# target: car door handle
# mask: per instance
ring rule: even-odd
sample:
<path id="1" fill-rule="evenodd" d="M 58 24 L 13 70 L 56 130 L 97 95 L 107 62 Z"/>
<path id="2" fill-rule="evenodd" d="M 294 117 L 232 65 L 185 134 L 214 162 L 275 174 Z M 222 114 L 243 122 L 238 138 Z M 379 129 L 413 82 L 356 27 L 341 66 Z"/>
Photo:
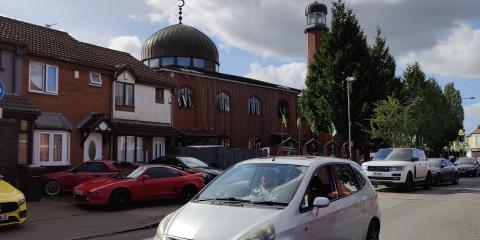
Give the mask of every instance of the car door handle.
<path id="1" fill-rule="evenodd" d="M 366 201 L 368 198 L 369 197 L 365 196 L 362 198 L 362 201 Z"/>
<path id="2" fill-rule="evenodd" d="M 97 174 L 93 176 L 97 178 L 101 176 Z"/>

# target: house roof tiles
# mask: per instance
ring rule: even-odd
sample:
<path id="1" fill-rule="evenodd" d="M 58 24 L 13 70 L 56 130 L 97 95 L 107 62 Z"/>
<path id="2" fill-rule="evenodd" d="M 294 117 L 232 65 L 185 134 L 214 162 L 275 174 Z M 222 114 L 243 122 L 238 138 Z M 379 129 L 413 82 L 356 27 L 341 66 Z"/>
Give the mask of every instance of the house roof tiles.
<path id="1" fill-rule="evenodd" d="M 12 44 L 25 48 L 28 54 L 57 59 L 71 63 L 89 66 L 112 71 L 117 71 L 125 69 L 132 71 L 139 81 L 166 86 L 172 86 L 172 83 L 166 80 L 160 76 L 151 69 L 135 58 L 127 53 L 82 42 L 77 40 L 65 32 L 36 25 L 4 17 L 0 16 L 0 42 Z"/>

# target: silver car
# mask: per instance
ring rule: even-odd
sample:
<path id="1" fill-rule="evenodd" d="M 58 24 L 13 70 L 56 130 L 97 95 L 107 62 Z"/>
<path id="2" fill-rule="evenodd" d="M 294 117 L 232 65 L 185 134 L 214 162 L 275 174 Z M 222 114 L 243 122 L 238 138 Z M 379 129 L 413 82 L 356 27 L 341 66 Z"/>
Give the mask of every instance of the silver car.
<path id="1" fill-rule="evenodd" d="M 175 212 L 168 215 L 159 224 L 155 238 L 157 240 L 224 240 L 233 239 L 238 240 L 257 239 L 261 240 L 304 239 L 326 239 L 330 240 L 341 239 L 378 239 L 380 228 L 380 212 L 376 193 L 359 165 L 351 161 L 325 157 L 277 157 L 248 160 L 235 165 L 218 177 L 188 203 Z"/>

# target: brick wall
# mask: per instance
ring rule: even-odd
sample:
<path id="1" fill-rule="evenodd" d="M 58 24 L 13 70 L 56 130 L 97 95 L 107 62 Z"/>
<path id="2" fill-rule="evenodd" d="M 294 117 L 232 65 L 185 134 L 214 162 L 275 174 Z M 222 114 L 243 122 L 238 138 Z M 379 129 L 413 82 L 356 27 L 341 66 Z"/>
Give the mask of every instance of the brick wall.
<path id="1" fill-rule="evenodd" d="M 70 163 L 73 165 L 83 162 L 83 147 L 80 146 L 81 138 L 80 134 L 76 128 L 81 119 L 90 112 L 104 113 L 111 117 L 111 103 L 112 73 L 97 69 L 49 59 L 26 56 L 23 61 L 23 94 L 28 99 L 43 112 L 58 112 L 63 114 L 73 127 L 70 137 Z M 59 70 L 58 75 L 58 95 L 52 95 L 29 92 L 29 65 L 30 61 L 40 62 L 57 66 Z M 89 85 L 89 74 L 91 71 L 101 73 L 102 84 L 101 87 Z M 103 146 L 103 159 L 110 159 L 110 149 L 111 141 Z M 74 79 L 74 71 L 79 70 L 79 79 Z"/>

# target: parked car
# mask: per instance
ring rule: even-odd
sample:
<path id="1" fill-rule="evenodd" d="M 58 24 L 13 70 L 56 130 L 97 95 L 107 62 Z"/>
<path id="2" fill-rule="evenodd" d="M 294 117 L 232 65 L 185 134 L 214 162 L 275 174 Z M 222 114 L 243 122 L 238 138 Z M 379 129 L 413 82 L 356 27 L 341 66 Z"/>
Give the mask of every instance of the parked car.
<path id="1" fill-rule="evenodd" d="M 235 165 L 211 182 L 208 186 L 189 202 L 177 211 L 166 216 L 159 225 L 154 239 L 192 239 L 201 240 L 224 239 L 274 239 L 278 240 L 291 239 L 307 240 L 312 239 L 378 239 L 380 228 L 380 212 L 375 191 L 357 163 L 347 160 L 325 157 L 276 157 L 247 160 Z"/>
<path id="2" fill-rule="evenodd" d="M 27 217 L 27 211 L 26 200 L 24 194 L 8 183 L 3 180 L 3 176 L 0 175 L 0 226 L 22 223 L 26 221 Z"/>
<path id="3" fill-rule="evenodd" d="M 462 158 L 458 158 L 454 163 L 454 166 L 457 168 L 458 172 L 462 175 L 468 175 L 478 177 L 480 174 L 480 165 L 474 158 L 464 157 L 460 157 Z"/>
<path id="4" fill-rule="evenodd" d="M 205 186 L 203 182 L 203 177 L 201 173 L 191 174 L 169 166 L 163 165 L 144 165 L 132 170 L 124 170 L 113 177 L 89 181 L 80 184 L 74 188 L 74 198 L 79 204 L 96 205 L 108 205 L 116 209 L 121 209 L 126 208 L 131 201 L 140 201 L 160 199 L 180 199 L 184 201 L 188 201 L 200 190 Z"/>
<path id="5" fill-rule="evenodd" d="M 423 186 L 424 189 L 428 189 L 431 187 L 432 179 L 432 175 L 424 152 L 421 150 L 413 148 L 385 148 L 379 150 L 371 161 L 363 163 L 362 166 L 371 182 L 375 184 L 379 184 L 389 186 L 400 186 L 406 191 L 411 191 L 414 186 Z"/>
<path id="6" fill-rule="evenodd" d="M 103 160 L 89 161 L 85 162 L 66 171 L 57 172 L 44 175 L 43 179 L 44 183 L 44 190 L 46 194 L 52 196 L 57 195 L 61 192 L 66 191 L 72 191 L 75 186 L 83 182 L 94 179 L 99 178 L 106 178 L 111 177 L 123 169 L 133 165 L 129 163 Z"/>
<path id="7" fill-rule="evenodd" d="M 458 184 L 459 182 L 459 177 L 460 175 L 457 170 L 451 162 L 445 159 L 441 158 L 429 158 L 428 160 L 432 174 L 432 176 L 433 182 L 435 186 L 440 186 L 442 182 L 443 183 L 446 182 L 450 182 L 453 184 Z"/>
<path id="8" fill-rule="evenodd" d="M 222 170 L 217 169 L 210 166 L 200 160 L 196 158 L 183 156 L 165 156 L 158 158 L 154 159 L 149 163 L 158 164 L 164 164 L 168 165 L 173 166 L 187 172 L 193 173 L 202 172 L 205 184 L 207 184 L 217 176 L 222 173 Z"/>

